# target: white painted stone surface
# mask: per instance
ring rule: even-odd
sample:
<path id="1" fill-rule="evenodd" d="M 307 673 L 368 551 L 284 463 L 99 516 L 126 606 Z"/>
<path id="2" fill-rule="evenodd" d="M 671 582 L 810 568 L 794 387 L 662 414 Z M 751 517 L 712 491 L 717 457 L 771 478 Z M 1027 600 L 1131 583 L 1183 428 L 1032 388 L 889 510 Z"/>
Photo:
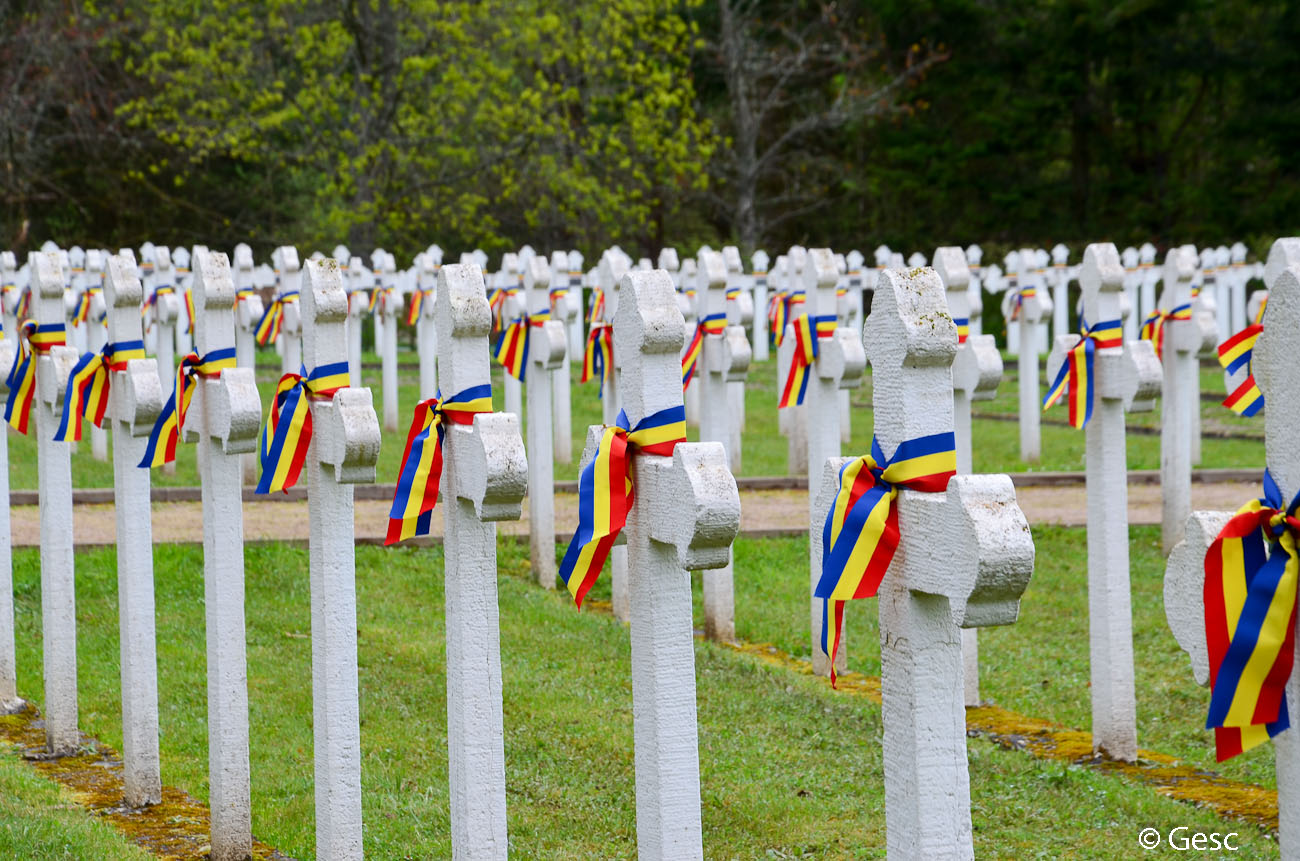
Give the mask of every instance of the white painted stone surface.
<path id="1" fill-rule="evenodd" d="M 1125 412 L 1151 410 L 1163 376 L 1150 341 L 1132 340 L 1119 347 L 1099 348 L 1094 353 L 1094 403 L 1092 417 L 1086 427 L 1086 477 L 1088 501 L 1088 557 L 1092 730 L 1094 750 L 1114 759 L 1131 762 L 1138 756 L 1130 591 Z M 1125 278 L 1117 249 L 1110 243 L 1088 245 L 1079 277 L 1086 320 L 1098 322 L 1118 319 Z M 1054 379 L 1069 350 L 1080 340 L 1078 334 L 1059 337 L 1048 364 L 1049 379 Z"/>
<path id="2" fill-rule="evenodd" d="M 238 367 L 223 371 L 218 377 L 198 380 L 182 432 L 186 441 L 197 442 L 204 517 L 204 581 L 208 703 L 209 803 L 211 814 L 211 853 L 213 861 L 239 861 L 250 855 L 251 843 L 249 736 L 245 633 L 242 498 L 240 454 L 256 450 L 261 422 L 261 407 L 252 370 Z M 200 356 L 232 346 L 234 338 L 234 285 L 225 253 L 211 252 L 194 262 L 195 345 Z"/>
<path id="3" fill-rule="evenodd" d="M 0 473 L 3 483 L 0 487 L 0 715 L 23 709 L 26 703 L 18 696 L 16 676 L 17 670 L 12 571 L 12 551 L 10 521 L 10 475 L 8 465 L 8 431 L 0 426 Z M 15 338 L 9 337 L 0 340 L 0 397 L 7 397 L 8 391 L 7 381 L 8 369 L 12 367 L 15 353 Z M 12 252 L 3 252 L 11 260 L 8 265 L 12 268 Z M 0 272 L 0 278 L 8 277 L 8 272 Z"/>
<path id="4" fill-rule="evenodd" d="M 373 277 L 365 268 L 361 256 L 351 255 L 348 260 L 349 304 L 349 316 L 347 327 L 350 385 L 354 387 L 361 387 L 362 338 L 364 321 L 369 311 L 369 295 L 364 285 L 373 282 Z"/>
<path id="5" fill-rule="evenodd" d="M 1033 285 L 1036 295 L 1023 298 L 1018 312 L 1014 312 L 1016 291 L 1009 289 L 1003 303 L 1004 318 L 1010 321 L 1013 313 L 1017 316 L 1014 326 L 1008 322 L 1008 347 L 1018 355 L 1018 378 L 1020 446 L 1021 459 L 1028 463 L 1037 463 L 1041 456 L 1041 399 L 1039 383 L 1039 358 L 1036 345 L 1042 322 L 1053 311 L 1053 302 L 1042 287 L 1036 285 L 1025 259 L 1033 251 L 1023 250 L 1015 263 L 1026 270 L 1019 275 L 1017 291 Z M 1011 347 L 1010 334 L 1013 329 L 1017 333 L 1015 346 Z M 1008 261 L 1009 273 L 1012 263 Z"/>
<path id="6" fill-rule="evenodd" d="M 754 312 L 752 324 L 752 349 L 754 362 L 765 362 L 769 360 L 769 341 L 768 318 L 766 312 L 769 299 L 769 275 L 768 268 L 771 261 L 768 254 L 760 249 L 751 256 L 751 262 L 753 277 L 753 296 Z"/>
<path id="7" fill-rule="evenodd" d="M 530 510 L 530 557 L 534 576 L 539 585 L 549 589 L 554 588 L 556 580 L 554 491 L 552 397 L 552 373 L 566 362 L 567 338 L 563 323 L 555 319 L 549 319 L 540 325 L 530 324 L 528 366 L 525 374 L 527 391 L 527 440 Z M 524 266 L 523 309 L 531 316 L 549 312 L 550 271 L 546 261 L 534 256 Z"/>
<path id="8" fill-rule="evenodd" d="M 246 368 L 256 373 L 256 330 L 265 310 L 261 296 L 256 291 L 240 296 L 240 291 L 254 289 L 254 263 L 251 249 L 248 245 L 241 243 L 234 248 L 232 275 L 236 290 L 235 316 L 236 320 L 235 339 L 237 367 Z M 249 452 L 241 456 L 243 479 L 246 484 L 257 484 L 258 460 L 256 452 Z"/>
<path id="9" fill-rule="evenodd" d="M 553 317 L 559 321 L 564 329 L 567 343 L 566 358 L 551 372 L 553 427 L 552 447 L 554 463 L 572 464 L 573 449 L 572 440 L 572 375 L 573 361 L 582 359 L 585 346 L 580 340 L 576 351 L 573 346 L 575 325 L 580 328 L 581 307 L 578 295 L 569 284 L 567 253 L 560 251 L 552 252 L 550 267 L 550 292 Z"/>
<path id="10" fill-rule="evenodd" d="M 444 541 L 448 742 L 453 857 L 460 859 L 505 859 L 508 851 L 495 521 L 518 519 L 529 473 L 516 415 L 498 412 L 476 416 L 473 426 L 450 424 L 445 437 L 442 500 L 445 536 Z M 436 304 L 439 385 L 448 398 L 470 387 L 490 383 L 488 336 L 492 320 L 483 279 L 477 264 L 446 265 L 439 271 Z"/>
<path id="11" fill-rule="evenodd" d="M 118 600 L 125 802 L 132 807 L 161 802 L 158 696 L 151 519 L 140 514 L 150 510 L 151 471 L 139 467 L 147 447 L 149 434 L 163 406 L 163 385 L 154 359 L 132 359 L 124 371 L 112 371 L 107 416 L 113 431 L 114 494 L 116 505 Z M 108 313 L 108 337 L 115 345 L 142 338 L 140 307 L 144 292 L 133 265 L 117 256 L 109 258 L 103 291 Z"/>

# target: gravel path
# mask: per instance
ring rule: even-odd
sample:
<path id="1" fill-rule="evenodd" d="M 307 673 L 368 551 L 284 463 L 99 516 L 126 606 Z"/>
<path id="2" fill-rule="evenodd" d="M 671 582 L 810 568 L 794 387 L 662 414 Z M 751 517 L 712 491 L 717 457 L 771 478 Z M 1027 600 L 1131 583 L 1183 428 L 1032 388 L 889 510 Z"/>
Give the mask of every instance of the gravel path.
<path id="1" fill-rule="evenodd" d="M 751 535 L 807 530 L 807 493 L 802 490 L 749 490 L 742 493 L 742 531 Z M 306 502 L 244 502 L 245 539 L 249 541 L 291 540 L 307 541 L 309 533 Z M 1085 525 L 1086 497 L 1083 486 L 1019 487 L 1016 496 L 1032 525 Z M 202 508 L 198 502 L 157 502 L 152 505 L 153 536 L 156 543 L 200 542 L 202 538 Z M 115 513 L 113 504 L 87 504 L 74 507 L 74 529 L 77 545 L 105 545 L 115 543 Z M 1260 492 L 1257 484 L 1238 482 L 1192 484 L 1193 509 L 1234 510 Z M 1161 514 L 1160 486 L 1135 483 L 1129 487 L 1129 516 L 1131 525 L 1159 525 Z M 355 532 L 359 541 L 382 542 L 387 527 L 388 501 L 360 500 L 356 503 Z M 26 547 L 39 545 L 39 508 L 22 504 L 11 509 L 13 546 Z M 556 524 L 565 542 L 577 520 L 577 500 L 574 494 L 556 494 Z M 523 520 L 498 524 L 502 534 L 527 534 L 527 501 Z M 434 514 L 432 531 L 435 538 L 442 535 L 442 518 Z"/>

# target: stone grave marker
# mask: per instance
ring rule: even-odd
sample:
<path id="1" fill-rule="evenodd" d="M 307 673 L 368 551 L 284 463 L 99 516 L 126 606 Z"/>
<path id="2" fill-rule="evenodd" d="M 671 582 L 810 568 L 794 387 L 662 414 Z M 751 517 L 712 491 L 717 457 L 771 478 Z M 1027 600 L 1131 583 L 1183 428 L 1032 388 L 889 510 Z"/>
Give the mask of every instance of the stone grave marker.
<path id="1" fill-rule="evenodd" d="M 280 353 L 282 374 L 297 373 L 302 366 L 301 343 L 301 311 L 299 302 L 301 282 L 301 269 L 298 252 L 293 246 L 281 246 L 272 253 L 273 265 L 278 279 L 277 300 L 281 317 L 275 343 Z"/>
<path id="2" fill-rule="evenodd" d="M 85 256 L 86 282 L 81 317 L 86 336 L 86 347 L 88 352 L 99 353 L 108 341 L 107 312 L 103 291 L 107 253 L 98 249 L 89 249 Z M 92 458 L 105 463 L 108 459 L 107 429 L 92 424 L 89 430 L 91 438 Z M 140 313 L 137 307 L 136 313 L 137 319 Z"/>
<path id="3" fill-rule="evenodd" d="M 629 269 L 628 263 L 624 256 L 611 250 L 602 255 L 597 272 L 597 283 L 603 292 L 605 307 L 604 316 L 613 346 L 613 368 L 609 370 L 602 401 L 602 420 L 605 425 L 614 425 L 622 408 L 620 367 L 617 358 L 619 354 L 613 326 L 619 302 L 619 290 Z M 609 559 L 611 570 L 611 601 L 614 614 L 620 620 L 626 622 L 630 620 L 630 601 L 628 589 L 628 561 L 626 544 L 619 544 L 612 548 Z"/>
<path id="4" fill-rule="evenodd" d="M 942 492 L 897 489 L 898 546 L 879 584 L 887 852 L 894 859 L 973 858 L 959 628 L 1012 624 L 1035 562 L 1033 543 L 1008 475 L 951 476 Z M 946 309 L 942 283 L 932 270 L 882 271 L 863 336 L 874 376 L 875 460 L 913 458 L 952 443 L 952 365 L 956 350 L 956 332 Z M 823 522 L 841 493 L 842 470 L 863 459 L 833 458 L 824 463 L 817 513 Z M 941 463 L 929 468 L 941 476 Z"/>
<path id="5" fill-rule="evenodd" d="M 1137 742 L 1130 586 L 1125 412 L 1151 410 L 1160 388 L 1161 368 L 1149 341 L 1123 341 L 1120 308 L 1125 276 L 1115 245 L 1104 243 L 1088 245 L 1079 277 L 1092 344 L 1081 341 L 1079 334 L 1058 336 L 1048 364 L 1048 379 L 1069 384 L 1072 425 L 1086 424 L 1086 482 L 1088 502 L 1088 555 L 1092 731 L 1094 751 L 1130 763 L 1137 757 Z"/>
<path id="6" fill-rule="evenodd" d="M 521 295 L 522 277 L 522 270 L 517 254 L 508 252 L 502 256 L 501 271 L 496 275 L 497 287 L 503 294 L 500 321 L 500 327 L 503 332 L 510 321 L 527 315 L 527 308 Z M 508 373 L 503 375 L 504 410 L 517 416 L 522 420 L 524 416 L 522 380 Z"/>
<path id="7" fill-rule="evenodd" d="M 3 483 L 0 487 L 0 715 L 20 711 L 26 704 L 18 695 L 16 674 L 17 668 L 16 652 L 12 553 L 8 440 L 9 434 L 5 428 L 0 427 L 0 476 Z M 8 372 L 14 365 L 17 333 L 11 329 L 8 336 L 0 339 L 0 393 L 7 404 L 9 396 Z M 10 258 L 8 271 L 0 274 L 0 278 L 7 277 L 14 268 Z M 4 263 L 4 255 L 13 258 L 11 251 L 0 254 L 0 263 Z"/>
<path id="8" fill-rule="evenodd" d="M 1039 356 L 1035 346 L 1038 340 L 1037 333 L 1043 320 L 1052 313 L 1053 303 L 1044 290 L 1037 289 L 1025 258 L 1034 253 L 1026 250 L 1018 254 L 1009 254 L 1007 260 L 1008 278 L 1014 285 L 1004 295 L 1003 306 L 1004 316 L 1008 323 L 1008 345 L 1011 341 L 1010 334 L 1013 329 L 1017 332 L 1015 349 L 1018 357 L 1019 424 L 1021 460 L 1030 463 L 1037 463 L 1041 456 L 1041 443 L 1039 379 Z M 1015 269 L 1023 267 L 1025 271 L 1018 277 Z"/>
<path id="9" fill-rule="evenodd" d="M 556 576 L 552 405 L 552 372 L 566 361 L 567 338 L 562 322 L 552 319 L 549 295 L 550 272 L 546 260 L 533 256 L 524 266 L 524 290 L 520 299 L 523 309 L 523 361 L 527 369 L 524 382 L 527 388 L 527 439 L 529 490 L 530 557 L 535 580 L 545 588 L 554 588 Z"/>
<path id="10" fill-rule="evenodd" d="M 435 256 L 430 250 L 417 255 L 415 260 L 416 278 L 415 289 L 411 292 L 407 323 L 415 327 L 419 370 L 419 395 L 421 399 L 433 398 L 437 393 L 436 368 L 436 332 L 433 320 L 434 298 L 438 270 L 441 265 L 441 248 Z"/>
<path id="11" fill-rule="evenodd" d="M 356 255 L 349 255 L 347 276 L 348 280 L 349 310 L 349 318 L 347 328 L 350 386 L 360 387 L 362 383 L 362 340 L 364 321 L 369 312 L 370 298 L 365 285 L 373 283 L 373 275 L 366 270 L 363 259 Z"/>
<path id="12" fill-rule="evenodd" d="M 1069 315 L 1068 288 L 1071 277 L 1068 265 L 1069 249 L 1063 244 L 1059 243 L 1050 250 L 1052 266 L 1050 277 L 1052 286 L 1053 312 L 1052 337 L 1070 334 Z"/>
<path id="13" fill-rule="evenodd" d="M 794 354 L 797 346 L 792 322 L 804 312 L 807 301 L 804 271 L 808 253 L 804 247 L 794 246 L 787 251 L 785 278 L 788 308 L 784 335 L 778 350 L 777 394 L 780 400 L 790 376 Z M 784 413 L 784 432 L 787 437 L 787 474 L 801 476 L 811 475 L 810 465 L 807 459 L 809 451 L 809 433 L 807 407 L 790 400 L 790 406 L 781 407 L 778 399 L 779 424 Z"/>
<path id="14" fill-rule="evenodd" d="M 549 299 L 552 316 L 559 321 L 564 329 L 567 344 L 566 357 L 551 374 L 552 386 L 553 441 L 553 458 L 555 463 L 568 464 L 572 463 L 572 358 L 582 356 L 582 342 L 578 339 L 578 350 L 572 352 L 574 326 L 579 325 L 581 315 L 580 298 L 570 287 L 566 252 L 556 251 L 551 254 Z"/>
<path id="15" fill-rule="evenodd" d="M 751 256 L 753 287 L 753 299 L 754 311 L 752 325 L 752 350 L 755 362 L 766 362 L 769 358 L 769 342 L 768 315 L 762 312 L 768 308 L 768 267 L 771 259 L 766 252 L 760 249 Z"/>
<path id="16" fill-rule="evenodd" d="M 398 431 L 398 405 L 397 326 L 403 307 L 403 296 L 396 286 L 396 268 L 394 256 L 378 248 L 372 255 L 372 264 L 375 272 L 377 297 L 374 301 L 376 331 L 382 333 L 376 340 L 377 348 L 381 354 L 381 379 L 383 414 L 383 430 L 388 431 Z"/>
<path id="17" fill-rule="evenodd" d="M 984 277 L 984 273 L 981 267 L 983 252 L 982 248 L 976 244 L 972 244 L 965 249 L 965 254 L 970 274 L 969 295 L 969 335 L 976 336 L 982 334 L 982 320 Z"/>

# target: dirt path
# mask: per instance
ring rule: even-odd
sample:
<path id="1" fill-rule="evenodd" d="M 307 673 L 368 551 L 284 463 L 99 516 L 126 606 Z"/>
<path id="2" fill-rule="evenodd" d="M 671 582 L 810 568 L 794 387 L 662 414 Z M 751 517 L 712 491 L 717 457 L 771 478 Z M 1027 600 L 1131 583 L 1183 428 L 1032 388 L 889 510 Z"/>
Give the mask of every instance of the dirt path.
<path id="1" fill-rule="evenodd" d="M 742 492 L 742 532 L 755 535 L 804 531 L 808 527 L 806 490 L 749 490 Z M 245 539 L 249 541 L 306 541 L 309 534 L 306 502 L 244 502 Z M 1032 525 L 1084 525 L 1086 520 L 1086 495 L 1083 486 L 1034 486 L 1018 488 L 1017 497 Z M 202 511 L 199 502 L 155 502 L 152 507 L 153 534 L 155 543 L 201 542 L 202 538 Z M 105 545 L 115 543 L 115 510 L 112 503 L 76 505 L 74 511 L 74 529 L 77 545 Z M 1259 493 L 1258 485 L 1239 482 L 1192 484 L 1192 508 L 1234 510 Z M 1129 487 L 1129 515 L 1131 525 L 1159 525 L 1161 514 L 1160 486 L 1135 483 Z M 381 543 L 387 529 L 388 501 L 357 500 L 355 523 L 358 541 Z M 39 545 L 39 508 L 30 504 L 12 508 L 13 546 L 26 547 Z M 556 495 L 556 527 L 566 541 L 577 520 L 577 497 L 561 492 Z M 502 534 L 527 535 L 527 501 L 523 520 L 498 524 Z M 434 514 L 433 538 L 442 536 L 442 518 Z"/>

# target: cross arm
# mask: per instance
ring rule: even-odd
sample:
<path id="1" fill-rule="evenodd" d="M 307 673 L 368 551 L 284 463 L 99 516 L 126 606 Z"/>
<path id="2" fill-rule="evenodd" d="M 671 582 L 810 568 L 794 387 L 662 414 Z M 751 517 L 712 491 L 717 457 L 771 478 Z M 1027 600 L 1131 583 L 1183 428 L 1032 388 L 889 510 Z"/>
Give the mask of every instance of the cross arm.
<path id="1" fill-rule="evenodd" d="M 637 457 L 637 505 L 650 505 L 657 509 L 648 519 L 651 525 L 650 538 L 676 547 L 679 565 L 687 571 L 724 567 L 730 559 L 730 547 L 739 531 L 740 519 L 740 503 L 736 482 L 729 469 L 727 456 L 721 442 L 678 443 L 671 459 L 651 456 Z"/>
<path id="2" fill-rule="evenodd" d="M 318 441 L 317 457 L 322 464 L 335 467 L 336 481 L 350 484 L 373 483 L 376 476 L 376 467 L 380 446 L 380 431 L 370 388 L 345 388 L 335 392 L 330 402 L 314 404 L 312 408 L 313 438 Z"/>
<path id="3" fill-rule="evenodd" d="M 447 431 L 446 455 L 454 460 L 452 472 L 456 485 L 450 493 L 474 503 L 477 516 L 484 522 L 516 520 L 521 517 L 521 503 L 527 487 L 528 475 L 526 456 L 516 414 L 497 412 L 476 415 L 472 426 L 451 424 Z"/>
<path id="4" fill-rule="evenodd" d="M 821 342 L 817 362 L 818 375 L 823 379 L 839 379 L 839 387 L 845 389 L 858 388 L 866 367 L 866 357 L 860 334 L 847 327 L 836 328 L 834 336 Z M 793 338 L 787 338 L 785 342 L 791 342 L 793 350 Z"/>
<path id="5" fill-rule="evenodd" d="M 45 372 L 38 375 L 39 395 L 41 402 L 51 405 L 55 415 L 61 415 L 68 380 L 79 358 L 77 351 L 73 348 L 65 346 L 52 347 L 49 353 L 38 357 L 38 367 L 45 367 Z"/>
<path id="6" fill-rule="evenodd" d="M 163 391 L 156 360 L 152 358 L 130 360 L 123 371 L 114 373 L 113 385 L 110 391 L 110 406 L 112 418 L 125 424 L 133 437 L 148 436 L 163 406 Z"/>
<path id="7" fill-rule="evenodd" d="M 252 329 L 257 326 L 265 312 L 265 308 L 261 296 L 256 293 L 252 293 L 237 302 L 235 309 L 237 324 L 244 329 Z"/>
<path id="8" fill-rule="evenodd" d="M 953 384 L 955 389 L 966 391 L 973 400 L 992 400 L 1003 375 L 1003 363 L 993 335 L 971 335 L 957 351 L 953 365 Z"/>
<path id="9" fill-rule="evenodd" d="M 199 383 L 205 403 L 210 435 L 220 441 L 225 454 L 251 453 L 257 450 L 261 421 L 261 404 L 252 368 L 228 368 L 214 379 L 201 379 Z M 186 442 L 195 442 L 199 437 L 199 424 L 204 420 L 203 411 L 190 408 L 183 434 Z"/>
<path id="10" fill-rule="evenodd" d="M 899 497 L 900 545 L 889 576 L 898 576 L 905 566 L 910 591 L 948 597 L 954 625 L 965 628 L 1012 624 L 1018 616 L 1019 600 L 1028 584 L 1034 565 L 1034 547 L 1027 521 L 1017 502 L 1011 479 L 1005 475 L 964 475 L 952 477 L 944 494 L 901 491 Z"/>
<path id="11" fill-rule="evenodd" d="M 1175 546 L 1167 561 L 1163 588 L 1166 620 L 1180 647 L 1189 657 L 1194 677 L 1199 685 L 1209 685 L 1209 662 L 1205 631 L 1203 586 L 1205 577 L 1204 562 L 1206 553 L 1220 531 L 1232 516 L 1229 512 L 1195 511 L 1187 518 L 1184 539 Z"/>
<path id="12" fill-rule="evenodd" d="M 725 382 L 744 382 L 752 359 L 752 351 L 743 327 L 739 325 L 728 325 L 721 336 L 722 350 L 709 352 L 709 371 L 722 374 Z"/>
<path id="13" fill-rule="evenodd" d="M 563 323 L 556 319 L 546 320 L 546 322 L 530 336 L 530 359 L 544 370 L 553 370 L 562 366 L 567 353 L 567 338 Z"/>

